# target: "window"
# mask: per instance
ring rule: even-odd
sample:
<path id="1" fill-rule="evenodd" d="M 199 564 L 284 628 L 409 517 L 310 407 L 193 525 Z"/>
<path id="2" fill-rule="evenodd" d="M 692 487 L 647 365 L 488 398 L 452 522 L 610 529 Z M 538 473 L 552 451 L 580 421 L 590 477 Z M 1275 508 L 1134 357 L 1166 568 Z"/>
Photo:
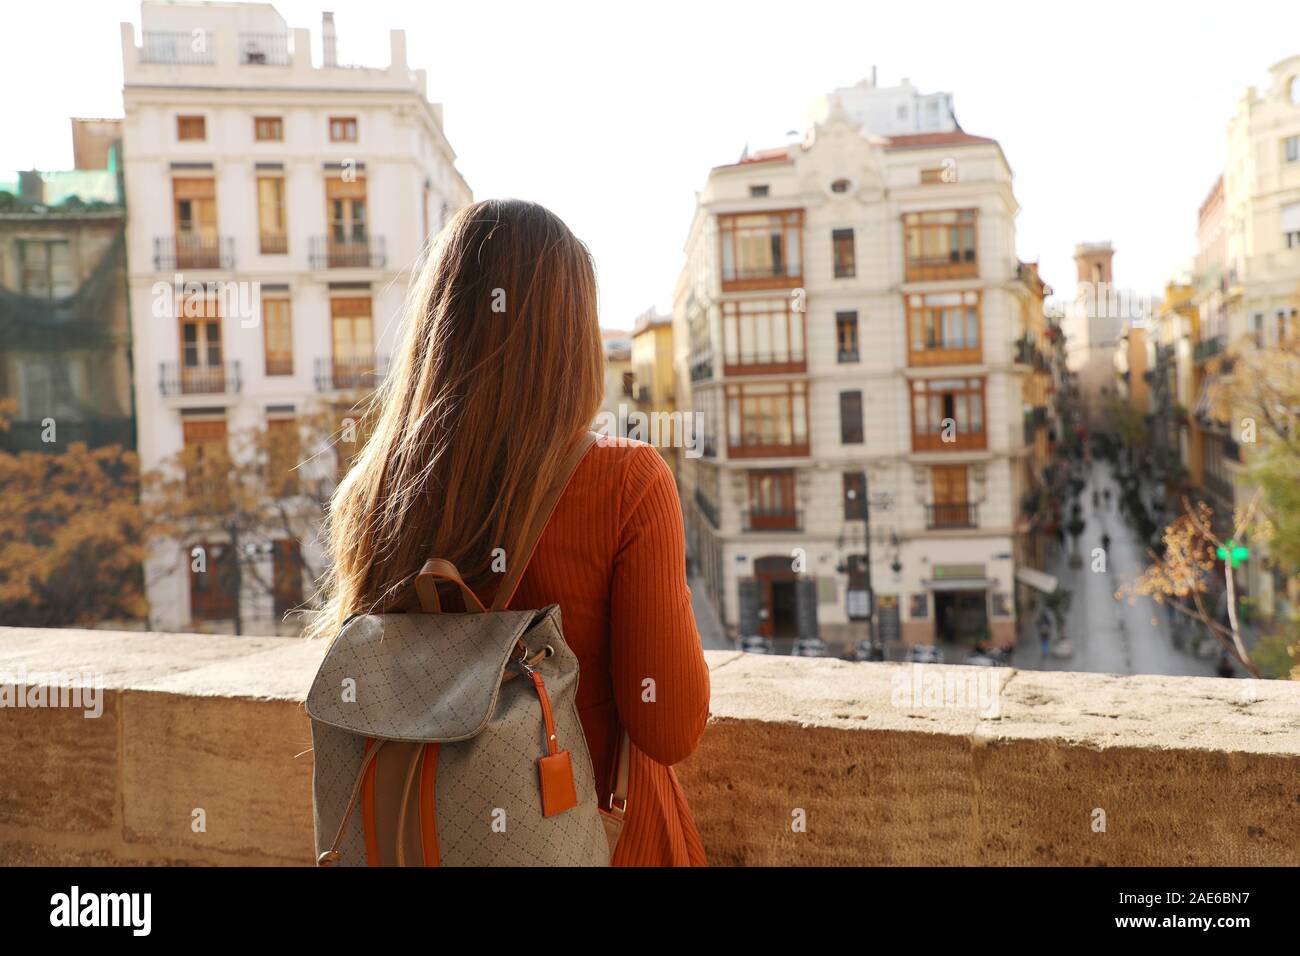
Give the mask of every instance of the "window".
<path id="1" fill-rule="evenodd" d="M 234 549 L 226 544 L 205 543 L 198 545 L 203 551 L 203 561 L 200 565 L 189 552 L 184 556 L 190 570 L 190 596 L 191 618 L 195 620 L 229 620 L 235 618 L 239 577 L 239 570 Z"/>
<path id="2" fill-rule="evenodd" d="M 840 178 L 832 182 L 830 187 L 832 193 L 841 194 L 847 193 L 850 187 L 850 181 L 844 178 Z"/>
<path id="3" fill-rule="evenodd" d="M 981 307 L 980 292 L 971 291 L 959 293 L 908 295 L 906 301 L 910 365 L 963 364 L 979 363 L 982 359 L 981 338 Z"/>
<path id="4" fill-rule="evenodd" d="M 278 176 L 262 176 L 257 179 L 259 234 L 260 252 L 265 255 L 276 254 L 287 254 L 287 222 L 285 202 L 285 180 Z"/>
<path id="5" fill-rule="evenodd" d="M 293 539 L 281 539 L 273 542 L 272 553 L 272 572 L 274 615 L 277 621 L 283 620 L 286 614 L 303 604 L 303 564 L 299 542 Z"/>
<path id="6" fill-rule="evenodd" d="M 1264 317 L 1263 313 L 1255 313 L 1252 317 L 1252 336 L 1254 343 L 1257 348 L 1262 348 L 1264 345 Z"/>
<path id="7" fill-rule="evenodd" d="M 786 297 L 780 299 L 724 300 L 721 305 L 724 361 L 727 373 L 743 374 L 749 371 L 802 371 L 805 366 L 803 313 L 794 310 L 792 300 Z"/>
<path id="8" fill-rule="evenodd" d="M 858 315 L 856 311 L 842 311 L 836 313 L 837 361 L 841 363 L 859 362 Z"/>
<path id="9" fill-rule="evenodd" d="M 753 198 L 767 197 L 769 194 L 769 186 L 765 184 L 760 185 L 751 185 L 749 188 L 749 195 Z"/>
<path id="10" fill-rule="evenodd" d="M 770 383 L 748 383 L 727 387 L 728 454 L 733 457 L 759 457 L 775 455 L 806 455 L 808 451 L 807 410 L 807 387 L 805 382 L 774 382 Z"/>
<path id="11" fill-rule="evenodd" d="M 206 494 L 215 500 L 219 500 L 219 491 L 213 485 L 222 481 L 228 472 L 227 424 L 224 418 L 188 419 L 182 421 L 182 432 L 184 451 L 185 484 L 190 495 L 200 499 Z"/>
<path id="12" fill-rule="evenodd" d="M 1287 249 L 1300 249 L 1300 202 L 1283 204 L 1280 209 L 1280 223 Z"/>
<path id="13" fill-rule="evenodd" d="M 283 141 L 283 122 L 281 117 L 254 117 L 255 137 L 256 141 Z"/>
<path id="14" fill-rule="evenodd" d="M 214 178 L 209 177 L 197 178 L 173 178 L 174 219 L 177 269 L 219 268 L 222 263 L 217 235 L 217 219 Z"/>
<path id="15" fill-rule="evenodd" d="M 1278 309 L 1276 316 L 1276 344 L 1281 345 L 1287 342 L 1289 332 L 1295 329 L 1295 321 L 1297 313 L 1297 309 L 1292 309 L 1288 311 L 1284 309 Z"/>
<path id="16" fill-rule="evenodd" d="M 969 502 L 968 487 L 968 468 L 963 465 L 953 466 L 936 466 L 930 469 L 933 500 L 928 510 L 927 525 L 932 528 L 968 527 L 974 525 L 973 505 Z"/>
<path id="17" fill-rule="evenodd" d="M 978 275 L 976 255 L 976 209 L 908 213 L 904 215 L 905 245 L 906 250 L 905 277 L 907 281 L 919 281 L 971 277 Z"/>
<path id="18" fill-rule="evenodd" d="M 180 389 L 182 393 L 210 393 L 223 392 L 226 388 L 224 369 L 221 319 L 218 299 L 194 296 L 185 301 L 179 321 L 180 350 Z"/>
<path id="19" fill-rule="evenodd" d="M 920 181 L 922 185 L 940 184 L 952 181 L 951 175 L 949 172 L 949 167 L 934 167 L 922 169 L 920 175 Z"/>
<path id="20" fill-rule="evenodd" d="M 986 447 L 984 420 L 984 380 L 980 378 L 964 379 L 921 379 L 911 381 L 913 451 L 978 449 Z"/>
<path id="21" fill-rule="evenodd" d="M 624 397 L 632 397 L 634 392 L 635 382 L 635 373 L 631 371 L 626 371 L 622 373 L 622 393 Z"/>
<path id="22" fill-rule="evenodd" d="M 1300 136 L 1290 136 L 1283 140 L 1284 162 L 1291 163 L 1300 161 Z"/>
<path id="23" fill-rule="evenodd" d="M 72 267 L 69 241 L 62 239 L 43 240 L 16 240 L 20 271 L 20 289 L 27 296 L 44 299 L 59 299 L 72 295 L 77 289 Z"/>
<path id="24" fill-rule="evenodd" d="M 329 134 L 331 142 L 355 142 L 358 138 L 357 121 L 355 117 L 331 117 L 329 121 Z"/>
<path id="25" fill-rule="evenodd" d="M 266 376 L 285 376 L 293 374 L 293 346 L 290 304 L 288 297 L 265 295 L 262 301 L 262 317 L 264 334 L 265 372 Z"/>
<path id="26" fill-rule="evenodd" d="M 206 141 L 206 126 L 205 117 L 200 115 L 182 115 L 177 117 L 177 138 L 181 141 Z"/>
<path id="27" fill-rule="evenodd" d="M 864 442 L 862 403 L 862 392 L 858 390 L 840 392 L 840 420 L 841 440 L 842 444 L 860 444 Z"/>
<path id="28" fill-rule="evenodd" d="M 268 471 L 266 478 L 266 487 L 271 497 L 278 499 L 294 495 L 299 491 L 299 474 L 297 467 L 301 461 L 301 442 L 297 420 L 292 417 L 278 416 L 268 419 L 266 432 L 267 444 L 266 464 Z"/>
<path id="29" fill-rule="evenodd" d="M 795 503 L 795 475 L 792 469 L 753 471 L 748 474 L 748 492 L 749 508 L 745 518 L 745 530 L 792 530 L 798 528 L 798 515 Z"/>
<path id="30" fill-rule="evenodd" d="M 376 366 L 373 342 L 371 303 L 369 297 L 336 297 L 331 299 L 332 377 L 334 389 L 343 389 L 373 386 Z"/>
<path id="31" fill-rule="evenodd" d="M 328 267 L 369 267 L 370 263 L 367 217 L 366 180 L 361 175 L 348 182 L 339 176 L 326 179 L 327 218 L 328 232 Z"/>
<path id="32" fill-rule="evenodd" d="M 842 477 L 843 485 L 843 502 L 844 520 L 867 520 L 868 516 L 867 497 L 867 483 L 865 471 L 845 472 Z"/>
<path id="33" fill-rule="evenodd" d="M 723 291 L 749 288 L 787 288 L 797 286 L 802 277 L 801 254 L 802 210 L 784 212 L 719 216 Z"/>
<path id="34" fill-rule="evenodd" d="M 855 262 L 854 229 L 834 229 L 832 233 L 832 238 L 834 269 L 835 278 L 855 277 Z"/>

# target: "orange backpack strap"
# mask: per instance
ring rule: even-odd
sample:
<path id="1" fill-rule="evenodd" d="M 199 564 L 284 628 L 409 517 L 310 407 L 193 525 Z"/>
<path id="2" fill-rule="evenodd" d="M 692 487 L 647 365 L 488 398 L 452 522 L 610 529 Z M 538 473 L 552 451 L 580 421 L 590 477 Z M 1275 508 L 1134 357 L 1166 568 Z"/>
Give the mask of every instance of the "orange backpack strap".
<path id="1" fill-rule="evenodd" d="M 427 560 L 415 578 L 415 588 L 422 610 L 426 612 L 441 613 L 441 605 L 437 591 L 437 583 L 441 580 L 446 580 L 456 584 L 461 589 L 467 611 L 483 612 L 485 608 L 474 592 L 463 579 L 455 565 L 445 559 L 436 558 Z"/>
<path id="2" fill-rule="evenodd" d="M 492 612 L 505 610 L 516 591 L 554 509 L 570 482 L 580 462 L 599 436 L 595 432 L 588 431 L 578 438 L 561 463 L 557 471 L 557 478 L 539 504 L 537 512 L 527 535 L 522 539 L 518 552 L 523 560 L 511 560 L 509 569 L 501 582 L 491 607 Z"/>

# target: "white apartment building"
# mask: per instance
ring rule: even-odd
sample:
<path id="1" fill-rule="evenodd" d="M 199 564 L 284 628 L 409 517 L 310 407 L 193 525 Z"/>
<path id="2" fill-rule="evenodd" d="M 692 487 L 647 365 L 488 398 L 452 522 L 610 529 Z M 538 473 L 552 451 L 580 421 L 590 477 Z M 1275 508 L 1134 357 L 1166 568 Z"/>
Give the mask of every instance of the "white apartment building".
<path id="1" fill-rule="evenodd" d="M 321 63 L 313 64 L 310 31 L 289 27 L 272 5 L 259 3 L 142 3 L 142 36 L 127 22 L 121 28 L 124 75 L 124 163 L 128 208 L 127 237 L 140 465 L 148 471 L 189 444 L 224 442 L 235 431 L 291 421 L 315 408 L 347 405 L 381 378 L 397 341 L 402 299 L 428 237 L 471 196 L 442 128 L 442 109 L 426 99 L 426 74 L 407 65 L 403 31 L 391 31 L 391 63 L 380 69 L 339 64 L 332 15 L 324 15 Z M 190 568 L 188 541 L 155 549 L 145 569 L 153 627 L 221 626 L 234 603 Z M 297 543 L 265 542 L 266 580 L 286 581 L 289 593 L 239 595 L 244 631 L 270 628 L 302 595 L 293 593 Z M 170 292 L 177 281 L 203 283 L 204 306 L 186 309 Z M 317 547 L 314 534 L 300 545 L 306 551 Z"/>
<path id="2" fill-rule="evenodd" d="M 841 109 L 833 109 L 800 145 L 758 153 L 712 170 L 697 200 L 673 307 L 679 407 L 704 413 L 704 457 L 682 460 L 682 495 L 690 551 L 731 635 L 809 636 L 844 646 L 868 637 L 867 612 L 874 607 L 874 635 L 884 643 L 1015 642 L 1017 569 L 1031 425 L 1046 418 L 1028 402 L 1030 376 L 1047 375 L 1040 342 L 1021 337 L 1036 306 L 1040 318 L 1045 289 L 1035 270 L 1017 260 L 1011 171 L 997 142 L 959 131 L 871 137 Z"/>

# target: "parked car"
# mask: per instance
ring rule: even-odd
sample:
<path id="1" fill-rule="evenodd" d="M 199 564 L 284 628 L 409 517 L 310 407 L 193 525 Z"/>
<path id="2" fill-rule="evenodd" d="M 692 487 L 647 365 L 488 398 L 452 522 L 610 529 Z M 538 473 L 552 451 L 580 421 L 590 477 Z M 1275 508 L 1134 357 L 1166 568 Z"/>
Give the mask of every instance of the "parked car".
<path id="1" fill-rule="evenodd" d="M 914 645 L 909 648 L 907 654 L 907 661 L 914 663 L 932 663 L 937 664 L 945 662 L 942 649 L 936 645 Z"/>
<path id="2" fill-rule="evenodd" d="M 741 638 L 740 643 L 741 652 L 760 654 L 773 654 L 772 642 L 770 638 L 762 635 L 749 635 Z"/>
<path id="3" fill-rule="evenodd" d="M 792 650 L 792 656 L 811 657 L 825 657 L 830 656 L 826 642 L 819 638 L 801 638 L 796 641 Z"/>
<path id="4" fill-rule="evenodd" d="M 884 647 L 868 640 L 863 640 L 856 644 L 854 652 L 854 660 L 859 662 L 866 661 L 885 661 Z"/>

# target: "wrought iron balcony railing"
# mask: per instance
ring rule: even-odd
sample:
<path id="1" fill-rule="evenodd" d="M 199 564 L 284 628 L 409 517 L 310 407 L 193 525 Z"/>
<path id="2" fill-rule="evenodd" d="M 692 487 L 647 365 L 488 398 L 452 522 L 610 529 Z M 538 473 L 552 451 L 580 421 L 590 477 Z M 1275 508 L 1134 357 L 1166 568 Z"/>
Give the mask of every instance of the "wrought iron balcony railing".
<path id="1" fill-rule="evenodd" d="M 311 269 L 342 268 L 383 268 L 386 263 L 385 241 L 383 236 L 370 236 L 365 238 L 339 241 L 329 237 L 314 237 L 311 241 L 309 256 Z"/>
<path id="2" fill-rule="evenodd" d="M 289 65 L 288 35 L 280 33 L 247 33 L 241 32 L 238 37 L 239 63 L 246 65 L 268 65 L 285 66 Z"/>
<path id="3" fill-rule="evenodd" d="M 199 394 L 217 394 L 238 393 L 242 386 L 239 361 L 233 360 L 212 365 L 200 366 L 187 366 L 180 362 L 160 362 L 159 392 L 164 396 Z"/>
<path id="4" fill-rule="evenodd" d="M 156 271 L 216 269 L 229 270 L 234 268 L 234 246 L 232 238 L 188 233 L 181 233 L 174 236 L 161 236 L 154 239 L 154 265 Z"/>
<path id="5" fill-rule="evenodd" d="M 968 502 L 958 503 L 939 503 L 927 505 L 927 527 L 931 529 L 962 528 L 973 528 L 978 526 L 977 511 L 977 504 Z"/>
<path id="6" fill-rule="evenodd" d="M 388 361 L 387 357 L 367 357 L 363 358 L 343 357 L 321 357 L 316 360 L 316 389 L 323 392 L 352 389 L 369 389 L 377 387 L 386 375 Z"/>
<path id="7" fill-rule="evenodd" d="M 143 31 L 140 58 L 141 63 L 195 65 L 210 65 L 215 63 L 215 48 L 212 36 L 198 37 L 193 31 Z"/>
<path id="8" fill-rule="evenodd" d="M 705 496 L 703 492 L 697 488 L 695 492 L 695 501 L 698 509 L 714 529 L 718 529 L 720 526 L 717 506 Z"/>

